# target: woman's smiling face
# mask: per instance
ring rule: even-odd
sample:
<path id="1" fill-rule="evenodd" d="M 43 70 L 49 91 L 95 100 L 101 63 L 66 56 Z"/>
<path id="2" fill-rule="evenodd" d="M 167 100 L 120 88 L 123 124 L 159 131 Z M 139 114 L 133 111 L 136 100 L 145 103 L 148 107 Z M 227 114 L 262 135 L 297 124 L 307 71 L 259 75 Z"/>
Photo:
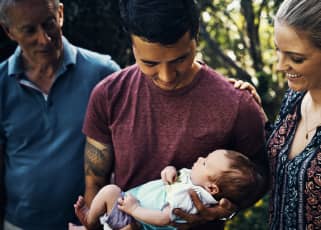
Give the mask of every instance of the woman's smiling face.
<path id="1" fill-rule="evenodd" d="M 276 21 L 274 28 L 275 45 L 276 47 L 278 59 L 277 70 L 284 73 L 287 79 L 290 88 L 296 91 L 303 91 L 310 90 L 321 89 L 321 50 L 313 45 L 309 38 L 309 34 L 303 31 L 297 30 L 294 28 L 289 26 L 285 23 L 283 23 Z"/>

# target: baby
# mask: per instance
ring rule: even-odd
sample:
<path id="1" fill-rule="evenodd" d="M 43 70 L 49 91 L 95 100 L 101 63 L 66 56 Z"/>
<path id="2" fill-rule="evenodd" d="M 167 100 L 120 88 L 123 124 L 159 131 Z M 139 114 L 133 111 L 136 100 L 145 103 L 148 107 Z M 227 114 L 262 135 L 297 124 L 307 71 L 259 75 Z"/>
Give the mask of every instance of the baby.
<path id="1" fill-rule="evenodd" d="M 164 226 L 168 225 L 172 222 L 185 222 L 173 214 L 173 209 L 179 208 L 186 212 L 193 214 L 198 212 L 192 201 L 188 192 L 191 188 L 197 193 L 202 203 L 210 206 L 218 203 L 218 200 L 224 197 L 228 199 L 240 208 L 246 208 L 253 199 L 253 195 L 257 189 L 260 183 L 260 175 L 256 172 L 254 164 L 245 156 L 240 153 L 229 150 L 216 150 L 208 155 L 206 158 L 199 157 L 191 169 L 181 169 L 178 174 L 176 170 L 173 166 L 168 166 L 163 169 L 161 173 L 161 179 L 152 181 L 136 187 L 124 193 L 115 185 L 108 185 L 102 188 L 93 200 L 89 209 L 86 205 L 84 199 L 81 195 L 74 206 L 77 217 L 87 229 L 96 229 L 101 224 L 107 224 L 113 229 L 119 229 L 136 221 L 158 226 Z"/>

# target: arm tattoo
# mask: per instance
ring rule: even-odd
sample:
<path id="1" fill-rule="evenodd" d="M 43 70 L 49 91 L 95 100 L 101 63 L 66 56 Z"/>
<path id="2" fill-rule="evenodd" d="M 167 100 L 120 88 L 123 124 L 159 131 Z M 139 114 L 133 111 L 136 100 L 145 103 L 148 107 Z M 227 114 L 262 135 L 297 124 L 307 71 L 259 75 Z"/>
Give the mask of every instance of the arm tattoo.
<path id="1" fill-rule="evenodd" d="M 102 177 L 104 178 L 108 177 L 112 169 L 113 159 L 113 151 L 111 146 L 110 145 L 106 146 L 107 147 L 103 149 L 99 149 L 90 143 L 87 142 L 85 148 L 85 175 L 90 176 Z"/>

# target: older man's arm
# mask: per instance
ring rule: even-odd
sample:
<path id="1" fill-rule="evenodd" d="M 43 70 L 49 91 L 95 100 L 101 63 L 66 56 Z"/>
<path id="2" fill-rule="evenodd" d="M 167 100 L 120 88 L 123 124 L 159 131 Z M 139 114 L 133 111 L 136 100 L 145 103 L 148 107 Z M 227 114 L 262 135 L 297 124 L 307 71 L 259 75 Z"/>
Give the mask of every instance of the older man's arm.
<path id="1" fill-rule="evenodd" d="M 4 145 L 1 145 L 0 143 L 0 230 L 2 230 L 3 229 L 4 215 L 5 197 L 4 184 Z"/>

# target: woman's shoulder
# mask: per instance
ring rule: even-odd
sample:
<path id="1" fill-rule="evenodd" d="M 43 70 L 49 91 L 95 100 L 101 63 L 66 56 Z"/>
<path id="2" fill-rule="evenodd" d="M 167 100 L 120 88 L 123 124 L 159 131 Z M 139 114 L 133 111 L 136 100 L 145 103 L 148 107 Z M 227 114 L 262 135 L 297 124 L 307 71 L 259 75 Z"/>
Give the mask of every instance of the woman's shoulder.
<path id="1" fill-rule="evenodd" d="M 294 110 L 302 100 L 302 99 L 306 92 L 300 92 L 289 89 L 288 89 L 285 94 L 282 101 L 280 111 L 280 115 L 281 117 L 288 114 L 293 112 Z"/>

